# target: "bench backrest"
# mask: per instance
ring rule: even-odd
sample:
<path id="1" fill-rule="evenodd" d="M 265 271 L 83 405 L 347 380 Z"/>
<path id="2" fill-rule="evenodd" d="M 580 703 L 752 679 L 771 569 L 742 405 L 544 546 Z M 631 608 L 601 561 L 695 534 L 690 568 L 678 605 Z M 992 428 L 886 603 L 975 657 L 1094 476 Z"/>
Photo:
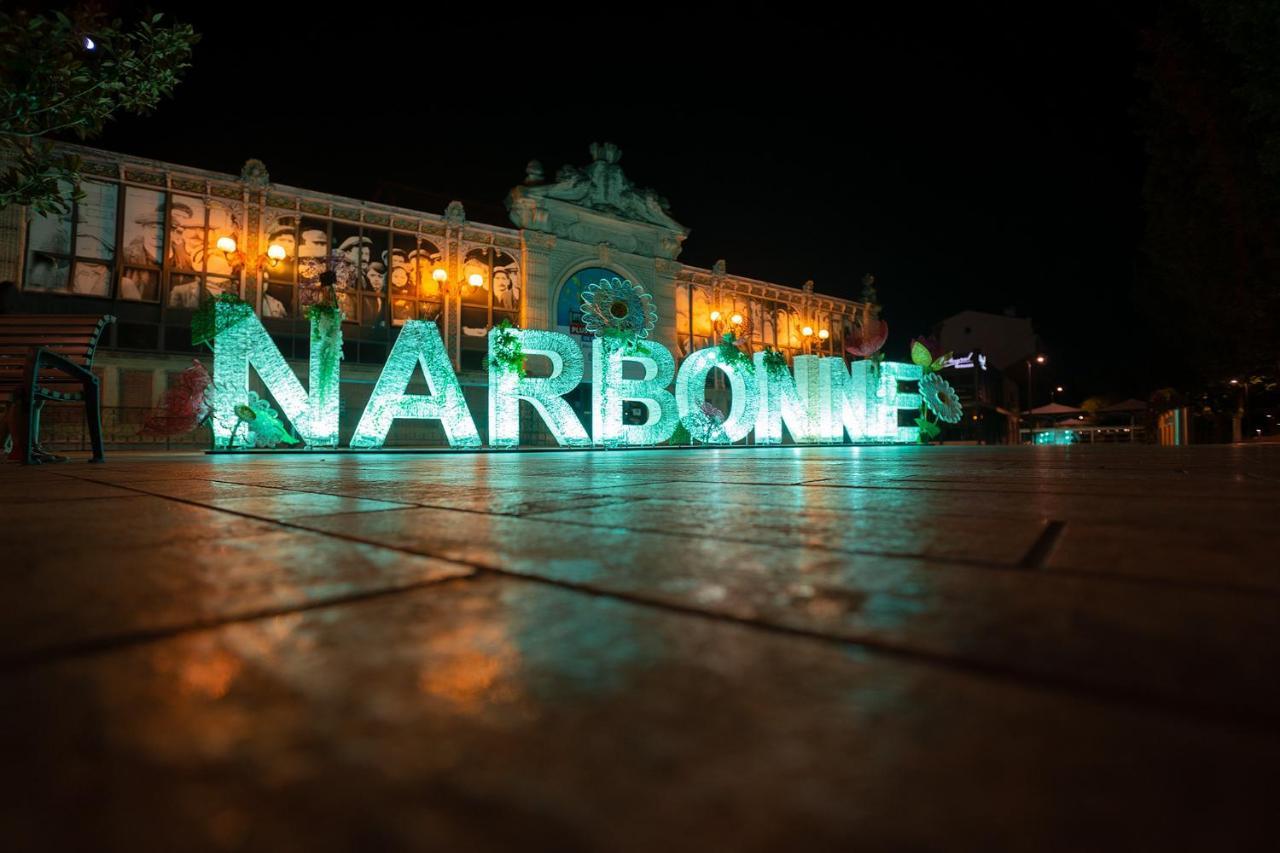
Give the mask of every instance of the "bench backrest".
<path id="1" fill-rule="evenodd" d="M 24 370 L 28 355 L 33 347 L 44 347 L 85 368 L 90 370 L 99 340 L 107 325 L 116 319 L 109 315 L 15 315 L 0 315 L 0 392 L 9 392 L 22 383 Z M 41 386 L 79 386 L 74 379 L 56 371 L 43 371 L 38 381 Z"/>

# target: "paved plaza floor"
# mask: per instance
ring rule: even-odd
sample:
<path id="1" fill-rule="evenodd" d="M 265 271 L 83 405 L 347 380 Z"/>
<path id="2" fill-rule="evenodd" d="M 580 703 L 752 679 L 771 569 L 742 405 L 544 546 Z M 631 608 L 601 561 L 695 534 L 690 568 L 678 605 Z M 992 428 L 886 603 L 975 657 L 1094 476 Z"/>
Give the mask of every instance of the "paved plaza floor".
<path id="1" fill-rule="evenodd" d="M 609 851 L 1271 849 L 1280 773 L 1280 447 L 912 447 L 426 454 L 111 455 L 104 465 L 0 466 L 0 752 L 4 757 L 0 834 L 4 850 Z"/>

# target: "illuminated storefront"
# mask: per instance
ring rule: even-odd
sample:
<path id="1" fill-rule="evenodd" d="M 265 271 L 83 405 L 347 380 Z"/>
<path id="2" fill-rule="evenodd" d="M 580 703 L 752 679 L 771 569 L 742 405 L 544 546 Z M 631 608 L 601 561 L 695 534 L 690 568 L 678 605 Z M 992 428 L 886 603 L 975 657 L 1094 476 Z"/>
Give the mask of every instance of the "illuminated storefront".
<path id="1" fill-rule="evenodd" d="M 483 433 L 488 335 L 503 320 L 525 329 L 563 332 L 581 342 L 587 389 L 568 399 L 586 423 L 590 423 L 591 337 L 582 326 L 581 293 L 592 282 L 614 277 L 637 282 L 652 296 L 659 320 L 651 338 L 669 349 L 678 363 L 730 330 L 757 350 L 769 345 L 786 354 L 838 355 L 861 304 L 730 274 L 722 263 L 711 269 L 693 268 L 677 261 L 688 231 L 670 216 L 664 199 L 630 184 L 618 163 L 620 152 L 612 145 L 593 145 L 590 165 L 564 168 L 549 182 L 535 163 L 507 200 L 513 227 L 471 222 L 457 201 L 437 215 L 272 184 L 263 164 L 251 160 L 238 177 L 68 145 L 84 162 L 83 196 L 66 217 L 27 217 L 20 207 L 0 212 L 0 274 L 21 288 L 20 310 L 31 313 L 110 313 L 118 318 L 99 357 L 108 424 L 122 422 L 113 438 L 121 444 L 130 416 L 154 404 L 174 374 L 206 351 L 191 346 L 190 319 L 203 298 L 231 291 L 249 303 L 286 359 L 305 382 L 310 334 L 305 308 L 321 299 L 320 274 L 332 269 L 343 314 L 343 441 L 348 441 L 399 332 L 408 320 L 433 320 Z"/>

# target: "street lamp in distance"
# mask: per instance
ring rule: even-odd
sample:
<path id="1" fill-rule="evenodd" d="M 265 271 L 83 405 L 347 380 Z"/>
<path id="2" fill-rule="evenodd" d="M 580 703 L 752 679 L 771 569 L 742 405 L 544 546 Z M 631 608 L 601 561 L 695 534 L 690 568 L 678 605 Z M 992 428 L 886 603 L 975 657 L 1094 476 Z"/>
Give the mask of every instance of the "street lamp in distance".
<path id="1" fill-rule="evenodd" d="M 1033 364 L 1044 365 L 1048 359 L 1042 354 L 1038 354 L 1027 360 L 1028 379 L 1027 402 L 1028 412 L 1033 408 L 1033 397 L 1032 370 Z"/>

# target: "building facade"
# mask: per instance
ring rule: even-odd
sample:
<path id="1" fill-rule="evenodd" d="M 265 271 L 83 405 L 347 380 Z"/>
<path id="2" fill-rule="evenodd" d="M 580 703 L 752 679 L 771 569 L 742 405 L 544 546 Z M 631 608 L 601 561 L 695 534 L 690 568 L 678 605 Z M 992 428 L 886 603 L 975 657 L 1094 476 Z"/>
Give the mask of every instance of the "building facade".
<path id="1" fill-rule="evenodd" d="M 665 199 L 631 184 L 623 172 L 616 145 L 592 144 L 590 164 L 563 167 L 551 181 L 531 162 L 525 181 L 507 196 L 511 225 L 471 222 L 459 201 L 435 214 L 273 184 L 263 163 L 250 160 L 237 177 L 78 146 L 64 146 L 83 160 L 82 196 L 66 216 L 31 216 L 19 206 L 0 210 L 0 280 L 17 283 L 23 313 L 102 313 L 116 316 L 96 362 L 103 381 L 104 418 L 113 445 L 146 444 L 135 429 L 178 372 L 202 353 L 191 345 L 190 320 L 203 299 L 231 291 L 251 305 L 304 382 L 310 343 L 306 307 L 322 298 L 320 274 L 332 269 L 344 314 L 343 441 L 348 437 L 400 327 L 410 318 L 436 321 L 475 412 L 483 412 L 488 329 L 505 321 L 522 327 L 558 331 L 578 337 L 589 362 L 590 337 L 582 326 L 580 292 L 593 282 L 615 277 L 638 283 L 652 294 L 659 319 L 652 336 L 680 359 L 732 330 L 756 349 L 769 345 L 787 353 L 838 354 L 862 304 L 815 293 L 810 282 L 799 289 L 729 274 L 723 262 L 704 270 L 678 261 L 688 230 L 672 217 Z M 429 424 L 420 432 L 400 424 L 390 443 L 439 443 Z M 584 400 L 571 400 L 580 413 L 587 411 Z M 58 429 L 54 412 L 45 431 Z"/>

